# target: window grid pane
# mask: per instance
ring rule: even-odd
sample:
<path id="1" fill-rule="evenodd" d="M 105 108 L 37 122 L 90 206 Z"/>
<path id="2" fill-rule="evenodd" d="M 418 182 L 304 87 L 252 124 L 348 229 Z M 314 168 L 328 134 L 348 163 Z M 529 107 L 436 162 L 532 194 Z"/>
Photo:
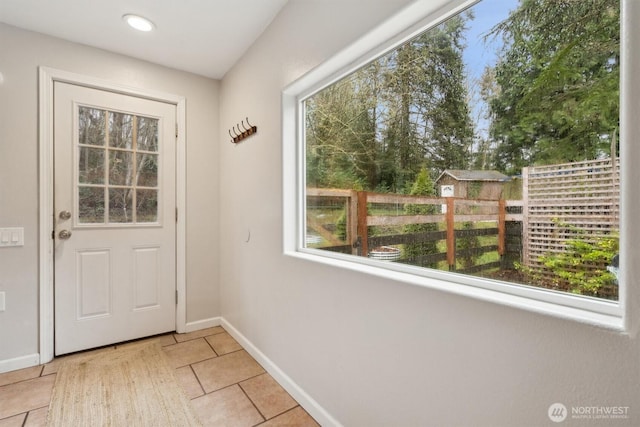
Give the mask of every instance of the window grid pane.
<path id="1" fill-rule="evenodd" d="M 79 210 L 78 215 L 79 223 L 84 224 L 104 224 L 105 220 L 105 187 L 101 186 L 90 187 L 86 186 L 78 186 L 79 198 Z"/>
<path id="2" fill-rule="evenodd" d="M 80 106 L 78 114 L 79 131 L 78 150 L 78 220 L 80 224 L 104 225 L 117 224 L 155 223 L 158 221 L 159 175 L 158 163 L 159 157 L 158 119 Z"/>

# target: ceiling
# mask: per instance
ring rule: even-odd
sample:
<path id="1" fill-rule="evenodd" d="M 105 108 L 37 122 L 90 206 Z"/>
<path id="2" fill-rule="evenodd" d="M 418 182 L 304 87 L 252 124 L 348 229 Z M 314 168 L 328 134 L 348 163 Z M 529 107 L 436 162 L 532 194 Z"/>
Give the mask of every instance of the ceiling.
<path id="1" fill-rule="evenodd" d="M 10 25 L 115 52 L 170 67 L 217 79 L 221 79 L 265 29 L 288 0 L 117 0 L 99 1 L 77 0 L 0 0 L 0 21 Z M 121 17 L 128 12 L 146 17 L 155 24 L 156 29 L 148 34 L 131 29 Z"/>

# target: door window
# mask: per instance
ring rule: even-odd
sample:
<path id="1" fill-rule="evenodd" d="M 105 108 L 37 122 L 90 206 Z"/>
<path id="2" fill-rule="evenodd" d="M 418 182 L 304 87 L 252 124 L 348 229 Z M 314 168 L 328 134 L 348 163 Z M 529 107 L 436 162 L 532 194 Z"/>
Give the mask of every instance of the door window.
<path id="1" fill-rule="evenodd" d="M 90 225 L 157 224 L 159 220 L 158 213 L 159 183 L 159 156 L 158 119 L 84 106 L 78 106 L 78 141 L 77 180 L 78 224 Z"/>

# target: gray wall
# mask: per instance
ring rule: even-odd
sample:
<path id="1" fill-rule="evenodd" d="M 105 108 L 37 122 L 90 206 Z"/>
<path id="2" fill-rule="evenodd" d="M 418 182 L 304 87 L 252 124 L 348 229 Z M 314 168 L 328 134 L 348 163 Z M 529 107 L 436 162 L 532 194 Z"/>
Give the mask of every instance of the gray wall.
<path id="1" fill-rule="evenodd" d="M 218 120 L 219 82 L 214 80 L 162 67 L 119 55 L 0 24 L 0 72 L 4 78 L 0 86 L 0 227 L 25 227 L 25 247 L 0 249 L 0 291 L 6 292 L 6 312 L 0 312 L 0 361 L 22 357 L 38 352 L 38 66 L 45 66 L 107 80 L 124 85 L 176 94 L 186 97 L 187 118 L 187 323 L 219 317 L 218 261 L 218 180 Z"/>
<path id="2" fill-rule="evenodd" d="M 546 411 L 554 401 L 568 406 L 630 406 L 631 419 L 614 421 L 611 425 L 638 425 L 640 421 L 640 348 L 637 337 L 509 307 L 284 256 L 282 252 L 282 190 L 281 91 L 290 82 L 338 52 L 405 2 L 384 0 L 354 1 L 330 2 L 291 0 L 254 46 L 221 82 L 221 174 L 224 184 L 221 188 L 221 290 L 222 316 L 251 341 L 337 420 L 347 426 L 402 426 L 435 425 L 501 426 L 552 425 Z M 236 146 L 224 142 L 226 129 L 247 115 L 258 128 L 258 134 Z M 637 297 L 630 305 L 637 314 Z M 574 419 L 563 424 L 577 425 Z"/>

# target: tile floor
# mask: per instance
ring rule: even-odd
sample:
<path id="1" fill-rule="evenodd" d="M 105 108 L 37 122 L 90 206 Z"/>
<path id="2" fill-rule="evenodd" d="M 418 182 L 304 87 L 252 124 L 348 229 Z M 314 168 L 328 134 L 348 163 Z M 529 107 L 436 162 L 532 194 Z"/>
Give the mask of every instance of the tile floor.
<path id="1" fill-rule="evenodd" d="M 149 339 L 160 340 L 171 364 L 176 370 L 176 377 L 191 401 L 194 410 L 204 426 L 319 426 L 298 404 L 221 326 L 184 334 L 168 334 Z M 62 359 L 76 356 L 72 355 L 54 359 L 48 364 L 0 374 L 0 427 L 26 427 L 45 426 L 49 404 L 57 370 Z M 107 351 L 115 349 L 116 345 L 92 351 Z"/>

